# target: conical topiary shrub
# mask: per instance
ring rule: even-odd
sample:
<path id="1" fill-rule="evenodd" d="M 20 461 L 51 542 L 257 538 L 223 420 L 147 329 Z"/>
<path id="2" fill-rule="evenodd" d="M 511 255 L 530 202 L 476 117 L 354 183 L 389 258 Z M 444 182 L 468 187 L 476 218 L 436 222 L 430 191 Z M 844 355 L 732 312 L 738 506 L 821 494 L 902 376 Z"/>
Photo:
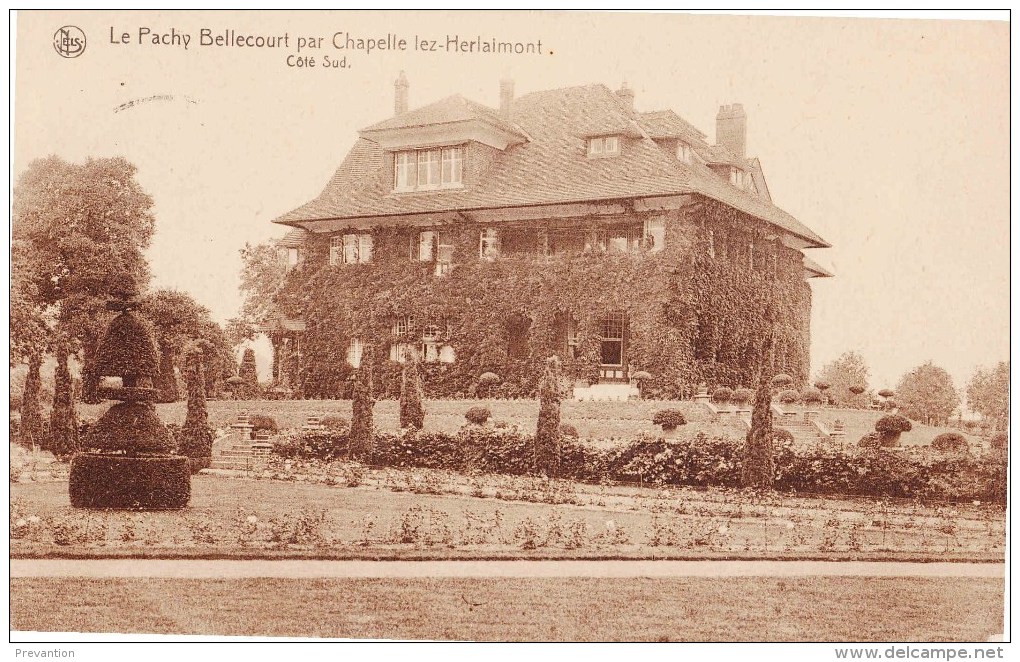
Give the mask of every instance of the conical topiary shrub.
<path id="1" fill-rule="evenodd" d="M 425 412 L 423 402 L 424 394 L 417 360 L 413 360 L 405 365 L 402 376 L 399 403 L 399 411 L 400 427 L 422 429 L 424 424 Z"/>
<path id="2" fill-rule="evenodd" d="M 558 476 L 561 450 L 561 409 L 562 389 L 559 357 L 553 356 L 547 360 L 544 374 L 539 386 L 539 407 L 538 420 L 535 438 L 535 467 L 538 472 L 548 477 Z"/>
<path id="3" fill-rule="evenodd" d="M 184 363 L 184 375 L 188 393 L 186 418 L 180 433 L 180 453 L 190 458 L 191 467 L 193 473 L 210 466 L 214 433 L 208 422 L 208 414 L 206 405 L 204 364 L 206 353 L 212 350 L 211 344 L 203 339 L 186 346 L 183 353 Z"/>
<path id="4" fill-rule="evenodd" d="M 91 428 L 81 444 L 86 452 L 73 458 L 69 479 L 70 500 L 73 506 L 88 508 L 174 509 L 186 506 L 190 496 L 190 464 L 186 457 L 171 455 L 174 443 L 168 431 L 158 418 L 152 403 L 157 394 L 151 382 L 159 367 L 159 356 L 151 326 L 146 320 L 131 311 L 132 304 L 122 301 L 110 305 L 121 312 L 109 325 L 97 352 L 97 370 L 100 377 L 121 377 L 123 387 L 106 387 L 100 390 L 103 397 L 121 401 L 109 408 Z"/>

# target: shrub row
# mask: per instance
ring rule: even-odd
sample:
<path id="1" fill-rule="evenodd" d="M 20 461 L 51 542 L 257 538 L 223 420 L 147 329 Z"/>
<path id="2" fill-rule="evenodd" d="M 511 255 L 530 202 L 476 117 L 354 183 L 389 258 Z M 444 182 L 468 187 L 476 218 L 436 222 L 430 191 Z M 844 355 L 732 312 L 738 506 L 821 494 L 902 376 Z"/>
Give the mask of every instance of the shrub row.
<path id="1" fill-rule="evenodd" d="M 782 492 L 1005 503 L 1006 477 L 1005 455 L 977 458 L 966 455 L 947 456 L 927 449 L 795 449 L 787 435 L 776 439 L 776 488 Z M 562 438 L 559 477 L 589 483 L 622 482 L 664 485 L 740 488 L 741 443 L 699 434 L 691 438 L 674 440 L 643 436 L 627 444 L 609 449 Z M 375 466 L 414 467 L 514 475 L 535 475 L 534 438 L 516 428 L 491 428 L 467 424 L 456 434 L 411 429 L 399 434 L 377 433 L 368 463 Z M 330 461 L 349 457 L 350 447 L 345 430 L 308 432 L 284 437 L 273 448 L 280 456 Z"/>

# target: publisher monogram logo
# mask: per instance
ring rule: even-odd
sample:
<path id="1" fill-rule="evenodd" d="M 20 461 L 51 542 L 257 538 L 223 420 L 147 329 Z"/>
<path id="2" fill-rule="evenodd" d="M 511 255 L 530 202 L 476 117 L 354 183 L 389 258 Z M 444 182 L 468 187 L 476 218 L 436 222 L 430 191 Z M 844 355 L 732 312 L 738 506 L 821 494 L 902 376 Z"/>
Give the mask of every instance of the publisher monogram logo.
<path id="1" fill-rule="evenodd" d="M 86 38 L 84 32 L 79 28 L 75 26 L 63 26 L 56 31 L 53 38 L 53 44 L 56 51 L 59 55 L 65 58 L 75 58 L 79 56 L 84 52 L 86 45 Z"/>

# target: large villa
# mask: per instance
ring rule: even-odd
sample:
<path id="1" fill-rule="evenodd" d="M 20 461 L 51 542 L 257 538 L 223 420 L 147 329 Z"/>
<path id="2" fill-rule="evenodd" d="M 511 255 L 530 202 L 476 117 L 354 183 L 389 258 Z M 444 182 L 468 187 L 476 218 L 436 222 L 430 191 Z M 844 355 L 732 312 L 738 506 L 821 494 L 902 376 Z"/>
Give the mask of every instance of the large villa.
<path id="1" fill-rule="evenodd" d="M 480 374 L 492 372 L 500 378 L 493 395 L 528 398 L 534 393 L 545 356 L 558 355 L 580 398 L 632 393 L 638 372 L 648 393 L 663 397 L 683 397 L 700 385 L 749 386 L 762 356 L 762 330 L 771 325 L 776 342 L 767 359 L 799 381 L 807 379 L 812 278 L 832 276 L 805 253 L 830 244 L 772 202 L 760 160 L 746 154 L 747 117 L 740 103 L 719 108 L 714 142 L 672 110 L 637 111 L 633 90 L 592 85 L 535 92 L 515 98 L 513 82 L 500 82 L 500 108 L 491 108 L 456 95 L 411 110 L 408 81 L 402 72 L 395 84 L 395 115 L 365 128 L 319 196 L 273 221 L 293 228 L 279 244 L 289 264 L 288 280 L 276 303 L 279 312 L 262 327 L 273 340 L 275 381 L 307 397 L 345 397 L 352 371 L 371 359 L 380 396 L 395 394 L 403 362 L 419 360 L 429 397 L 476 396 Z"/>

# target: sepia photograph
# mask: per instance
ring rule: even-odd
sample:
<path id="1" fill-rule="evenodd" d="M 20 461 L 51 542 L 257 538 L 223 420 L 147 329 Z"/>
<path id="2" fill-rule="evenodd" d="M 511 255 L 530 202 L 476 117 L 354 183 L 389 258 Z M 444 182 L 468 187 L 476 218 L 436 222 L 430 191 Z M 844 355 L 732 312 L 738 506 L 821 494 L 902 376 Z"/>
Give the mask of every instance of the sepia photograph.
<path id="1" fill-rule="evenodd" d="M 24 10 L 11 13 L 9 657 L 92 657 L 107 643 L 544 642 L 658 642 L 647 653 L 700 659 L 781 653 L 791 659 L 1002 659 L 1009 648 L 1008 489 L 1010 350 L 1010 11 L 959 12 L 379 11 Z M 223 649 L 182 649 L 203 660 Z"/>

